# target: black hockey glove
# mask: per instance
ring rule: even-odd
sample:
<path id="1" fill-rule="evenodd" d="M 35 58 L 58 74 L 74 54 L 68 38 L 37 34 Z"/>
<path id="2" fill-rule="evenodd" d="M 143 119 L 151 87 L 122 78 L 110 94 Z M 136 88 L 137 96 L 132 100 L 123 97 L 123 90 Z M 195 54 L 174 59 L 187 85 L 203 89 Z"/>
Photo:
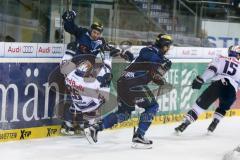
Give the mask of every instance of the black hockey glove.
<path id="1" fill-rule="evenodd" d="M 100 48 L 103 50 L 108 50 L 108 46 L 107 48 L 108 45 L 106 41 L 103 37 L 101 37 L 98 39 L 102 41 L 102 44 Z"/>
<path id="2" fill-rule="evenodd" d="M 130 62 L 134 60 L 134 55 L 129 51 L 125 51 L 121 53 L 120 56 L 124 59 Z"/>
<path id="3" fill-rule="evenodd" d="M 120 51 L 120 50 L 115 48 L 111 48 L 110 52 L 110 56 L 113 57 L 115 57 L 119 55 Z"/>
<path id="4" fill-rule="evenodd" d="M 63 20 L 68 21 L 70 21 L 74 20 L 75 16 L 76 18 L 76 12 L 72 10 L 73 11 L 68 11 L 64 12 L 64 14 L 62 16 Z"/>
<path id="5" fill-rule="evenodd" d="M 110 55 L 111 57 L 115 57 L 119 55 L 120 54 L 120 50 L 115 48 L 115 47 L 112 46 L 107 43 L 104 38 L 100 37 L 102 38 L 98 38 L 102 41 L 102 46 L 100 48 L 102 52 L 106 51 L 110 51 Z"/>
<path id="6" fill-rule="evenodd" d="M 100 87 L 109 87 L 112 79 L 113 77 L 114 76 L 110 73 L 106 73 L 102 76 L 97 76 L 97 79 L 100 83 Z"/>
<path id="7" fill-rule="evenodd" d="M 164 61 L 161 66 L 162 66 L 165 71 L 171 70 L 170 69 L 172 65 L 172 63 L 169 59 L 165 58 L 164 57 Z"/>
<path id="8" fill-rule="evenodd" d="M 192 85 L 192 89 L 200 89 L 204 82 L 202 78 L 199 76 L 198 76 L 193 80 Z"/>
<path id="9" fill-rule="evenodd" d="M 70 56 L 75 56 L 76 54 L 77 46 L 77 42 L 71 42 L 67 44 L 67 48 L 65 52 L 65 54 L 72 55 Z"/>

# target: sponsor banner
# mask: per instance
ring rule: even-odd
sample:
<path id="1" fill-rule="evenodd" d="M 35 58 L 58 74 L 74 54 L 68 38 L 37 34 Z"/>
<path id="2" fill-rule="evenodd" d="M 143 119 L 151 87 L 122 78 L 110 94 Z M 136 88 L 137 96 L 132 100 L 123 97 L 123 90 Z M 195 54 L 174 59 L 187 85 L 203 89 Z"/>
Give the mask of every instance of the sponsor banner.
<path id="1" fill-rule="evenodd" d="M 0 50 L 0 58 L 1 56 L 8 57 L 41 57 L 41 58 L 46 57 L 61 57 L 65 54 L 66 44 L 54 43 L 17 43 L 1 42 L 0 45 L 1 49 Z M 226 55 L 227 53 L 227 48 L 212 48 L 190 47 L 178 47 L 172 46 L 166 56 L 170 58 L 212 58 L 217 55 L 221 54 L 222 55 Z M 134 57 L 136 57 L 144 46 L 121 45 L 121 46 L 116 47 L 120 49 L 128 50 L 134 54 Z"/>
<path id="2" fill-rule="evenodd" d="M 64 44 L 50 43 L 38 43 L 37 46 L 37 57 L 62 57 L 65 51 L 65 46 Z"/>
<path id="3" fill-rule="evenodd" d="M 206 58 L 210 58 L 220 55 L 224 56 L 228 56 L 228 49 L 226 48 L 202 48 L 202 57 Z"/>
<path id="4" fill-rule="evenodd" d="M 37 49 L 37 43 L 7 43 L 3 44 L 5 45 L 5 52 L 4 50 L 5 57 L 36 57 Z"/>
<path id="5" fill-rule="evenodd" d="M 4 44 L 6 44 L 4 42 L 0 42 L 0 57 L 3 57 L 4 55 L 4 46 L 5 48 Z"/>
<path id="6" fill-rule="evenodd" d="M 175 47 L 173 45 L 165 56 L 168 58 L 178 58 L 177 49 L 179 47 Z M 145 47 L 146 46 L 133 46 L 128 49 L 127 50 L 134 54 L 134 57 L 137 57 L 141 49 Z"/>
<path id="7" fill-rule="evenodd" d="M 172 46 L 169 51 L 166 55 L 166 57 L 171 58 L 192 58 L 190 59 L 197 58 L 212 58 L 218 55 L 223 55 L 227 56 L 227 48 L 212 48 L 194 47 L 178 47 Z M 145 46 L 131 46 L 131 47 L 126 50 L 128 50 L 133 53 L 135 57 L 139 54 L 140 50 Z"/>
<path id="8" fill-rule="evenodd" d="M 53 126 L 36 127 L 34 128 L 26 128 L 10 130 L 0 130 L 0 142 L 14 141 L 21 140 L 31 139 L 38 138 L 51 137 L 55 136 L 59 136 L 60 132 L 60 127 L 59 125 L 55 125 Z"/>
<path id="9" fill-rule="evenodd" d="M 177 47 L 176 53 L 176 57 L 179 58 L 203 58 L 202 49 L 201 47 Z"/>
<path id="10" fill-rule="evenodd" d="M 169 51 L 166 55 L 166 57 L 171 58 L 192 58 L 190 59 L 197 58 L 213 58 L 218 55 L 228 56 L 227 55 L 227 48 L 212 48 L 194 47 L 178 47 L 172 46 Z M 134 54 L 135 56 L 136 57 L 141 49 L 144 47 L 142 46 L 131 46 L 128 50 Z"/>
<path id="11" fill-rule="evenodd" d="M 145 47 L 146 46 L 132 46 L 127 49 L 127 50 L 134 54 L 134 57 L 138 56 L 139 53 L 141 49 Z M 169 51 L 166 56 L 170 58 L 173 58 L 177 56 L 177 48 L 179 47 L 171 47 Z"/>
<path id="12" fill-rule="evenodd" d="M 154 118 L 152 123 L 153 125 L 166 124 L 178 122 L 180 122 L 184 119 L 185 115 L 186 114 L 179 113 L 181 114 L 174 114 L 158 115 L 155 117 Z M 139 121 L 139 119 L 137 118 L 131 118 L 130 120 L 120 123 L 112 127 L 113 131 L 115 129 L 128 128 L 133 127 L 138 125 Z M 198 120 L 204 120 L 212 118 L 214 113 L 213 111 L 203 112 L 199 117 Z M 240 110 L 238 109 L 234 109 L 227 111 L 227 112 L 225 116 L 226 117 L 240 116 Z"/>
<path id="13" fill-rule="evenodd" d="M 3 62 L 5 63 L 0 63 L 0 122 L 0 128 L 4 130 L 12 129 L 16 129 L 26 127 L 36 127 L 44 125 L 53 125 L 60 124 L 59 120 L 56 117 L 55 106 L 57 106 L 64 96 L 58 92 L 59 86 L 53 83 L 49 83 L 48 79 L 50 74 L 54 68 L 58 67 L 58 63 L 49 63 L 51 62 L 48 58 L 48 62 L 29 63 L 32 59 L 28 59 L 29 62 L 19 63 L 21 62 L 16 63 L 10 62 L 12 63 Z"/>
<path id="14" fill-rule="evenodd" d="M 26 128 L 10 130 L 0 130 L 0 142 L 15 141 L 31 139 L 39 138 L 52 137 L 61 135 L 60 132 L 60 125 L 56 125 L 52 126 L 46 126 L 42 127 Z M 166 124 L 178 122 L 182 121 L 184 117 L 184 114 L 169 114 L 167 115 L 157 115 L 153 120 L 153 125 Z M 117 129 L 134 127 L 134 126 L 138 125 L 140 119 L 136 118 L 131 118 L 130 120 L 120 123 L 109 130 L 113 130 Z M 210 111 L 204 113 L 200 115 L 198 120 L 203 120 L 208 119 L 213 117 L 214 112 Z M 226 114 L 226 117 L 240 116 L 240 110 L 238 109 L 231 109 L 233 110 L 229 110 Z"/>
<path id="15" fill-rule="evenodd" d="M 60 125 L 56 125 L 52 126 L 46 126 L 42 127 L 26 128 L 10 130 L 0 130 L 0 142 L 15 141 L 31 139 L 40 138 L 50 137 L 59 136 L 60 134 Z M 163 124 L 173 123 L 182 121 L 184 117 L 184 114 L 169 114 L 167 115 L 158 115 L 154 117 L 153 122 L 152 124 L 156 125 Z M 139 119 L 137 118 L 133 118 L 129 120 L 118 124 L 114 126 L 111 130 L 134 127 L 134 126 L 138 125 Z M 203 120 L 208 119 L 213 117 L 214 112 L 210 111 L 204 113 L 200 115 L 198 120 Z M 229 110 L 226 114 L 226 117 L 239 116 L 240 116 L 240 110 L 238 109 L 231 109 L 233 110 Z"/>

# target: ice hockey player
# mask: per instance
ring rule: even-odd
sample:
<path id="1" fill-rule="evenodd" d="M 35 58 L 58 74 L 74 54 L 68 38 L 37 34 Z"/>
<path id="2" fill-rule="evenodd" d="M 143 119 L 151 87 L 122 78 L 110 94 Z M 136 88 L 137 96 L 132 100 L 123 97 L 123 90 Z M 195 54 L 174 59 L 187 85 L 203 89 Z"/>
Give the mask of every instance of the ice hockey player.
<path id="1" fill-rule="evenodd" d="M 175 129 L 176 132 L 179 133 L 183 132 L 191 123 L 197 120 L 199 115 L 207 110 L 212 103 L 218 99 L 219 99 L 219 105 L 216 109 L 214 113 L 213 121 L 211 123 L 208 128 L 209 133 L 213 132 L 220 121 L 224 116 L 236 99 L 236 93 L 238 89 L 238 85 L 240 81 L 240 64 L 239 60 L 240 56 L 240 46 L 238 45 L 229 47 L 228 52 L 228 57 L 220 56 L 216 57 L 208 66 L 204 73 L 200 77 L 199 75 L 193 80 L 192 85 L 192 89 L 200 89 L 201 87 L 206 81 L 211 80 L 212 82 L 210 86 L 198 97 L 195 103 L 192 107 L 187 113 L 182 123 L 177 127 Z"/>
<path id="2" fill-rule="evenodd" d="M 90 61 L 84 60 L 78 65 L 76 69 L 72 70 L 70 73 L 66 74 L 65 83 L 69 93 L 70 98 L 65 101 L 70 101 L 71 105 L 67 108 L 63 114 L 64 121 L 61 129 L 61 133 L 65 135 L 74 135 L 78 131 L 82 130 L 92 123 L 97 120 L 100 115 L 100 108 L 105 102 L 108 95 L 110 91 L 110 87 L 109 86 L 111 82 L 111 66 L 105 60 L 104 65 L 99 66 L 99 68 L 95 68 Z"/>
<path id="3" fill-rule="evenodd" d="M 82 59 L 82 57 L 79 58 L 79 55 L 86 54 L 88 54 L 96 56 L 101 52 L 104 50 L 106 50 L 110 51 L 110 56 L 120 56 L 131 62 L 132 61 L 134 57 L 133 56 L 130 52 L 126 51 L 121 51 L 107 44 L 103 37 L 101 36 L 103 31 L 103 25 L 97 22 L 95 22 L 91 25 L 90 29 L 77 26 L 74 21 L 76 15 L 75 11 L 66 11 L 62 16 L 64 25 L 64 29 L 71 34 L 75 36 L 75 45 L 74 52 L 68 52 L 73 56 L 74 56 L 75 61 L 78 61 L 78 59 Z"/>
<path id="4" fill-rule="evenodd" d="M 171 67 L 171 61 L 164 56 L 168 51 L 172 42 L 172 36 L 165 34 L 159 34 L 157 37 L 154 45 L 146 47 L 140 50 L 139 56 L 126 68 L 121 76 L 117 82 L 118 106 L 118 110 L 109 114 L 103 118 L 101 123 L 98 123 L 89 127 L 85 131 L 89 133 L 89 137 L 95 142 L 97 142 L 97 137 L 98 131 L 112 127 L 116 124 L 125 121 L 129 119 L 131 115 L 131 112 L 135 110 L 135 104 L 139 107 L 144 108 L 145 112 L 141 113 L 139 122 L 138 129 L 134 132 L 132 140 L 134 148 L 151 148 L 153 142 L 145 138 L 144 136 L 158 110 L 159 106 L 157 102 L 153 93 L 147 85 L 148 83 L 152 81 L 158 85 L 164 85 L 166 82 L 163 76 Z"/>

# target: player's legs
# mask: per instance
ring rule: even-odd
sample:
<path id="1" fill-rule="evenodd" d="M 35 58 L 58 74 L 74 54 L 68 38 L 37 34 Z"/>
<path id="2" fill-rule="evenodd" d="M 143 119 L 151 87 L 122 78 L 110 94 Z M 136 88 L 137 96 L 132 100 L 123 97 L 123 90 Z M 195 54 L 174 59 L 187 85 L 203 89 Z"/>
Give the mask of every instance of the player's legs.
<path id="1" fill-rule="evenodd" d="M 214 82 L 200 95 L 196 101 L 196 102 L 192 107 L 187 113 L 185 116 L 185 118 L 181 124 L 177 127 L 175 129 L 176 132 L 182 132 L 193 122 L 197 120 L 199 115 L 205 111 L 205 110 L 209 108 L 209 107 L 219 96 L 220 89 L 221 85 L 221 81 L 217 81 L 215 82 Z"/>
<path id="2" fill-rule="evenodd" d="M 95 143 L 96 141 L 97 143 L 97 135 L 98 131 L 109 128 L 113 127 L 116 124 L 125 121 L 129 119 L 131 115 L 131 112 L 135 109 L 134 107 L 135 103 L 140 107 L 145 108 L 145 112 L 141 114 L 140 119 L 139 125 L 138 129 L 136 133 L 134 133 L 133 140 L 135 142 L 147 143 L 152 144 L 152 142 L 145 139 L 144 140 L 144 135 L 151 123 L 153 118 L 157 111 L 158 107 L 158 105 L 154 98 L 154 95 L 153 95 L 148 87 L 134 87 L 134 90 L 137 91 L 135 95 L 131 95 L 131 99 L 129 94 L 124 94 L 120 93 L 121 97 L 119 97 L 119 103 L 118 110 L 115 112 L 111 113 L 105 117 L 103 118 L 102 123 L 100 123 L 96 124 L 89 128 L 90 129 L 91 137 Z"/>
<path id="3" fill-rule="evenodd" d="M 226 84 L 222 86 L 219 99 L 219 107 L 215 110 L 213 118 L 213 120 L 209 126 L 208 129 L 208 131 L 213 132 L 216 128 L 216 127 L 222 118 L 225 116 L 226 112 L 227 111 L 229 110 L 231 106 L 234 102 L 236 99 L 236 93 L 234 88 L 228 81 Z"/>
<path id="4" fill-rule="evenodd" d="M 146 132 L 150 126 L 154 117 L 156 114 L 159 107 L 160 106 L 156 103 L 152 103 L 150 107 L 145 108 L 145 111 L 141 114 L 139 122 L 137 131 L 134 133 L 132 141 L 138 143 L 148 144 L 152 144 L 152 141 L 150 140 L 145 139 L 144 136 Z"/>
<path id="5" fill-rule="evenodd" d="M 102 119 L 102 125 L 103 129 L 106 129 L 111 128 L 116 124 L 120 123 L 129 119 L 131 115 L 131 112 L 135 109 L 134 106 L 130 106 L 125 102 L 121 100 L 119 100 L 118 105 L 118 110 L 114 112 L 111 113 Z"/>
<path id="6" fill-rule="evenodd" d="M 130 116 L 132 111 L 135 109 L 134 106 L 135 105 L 133 101 L 134 100 L 131 93 L 129 84 L 127 80 L 119 80 L 117 83 L 118 104 L 118 110 L 109 114 L 105 117 L 98 123 L 94 124 L 90 127 L 86 129 L 85 130 L 85 131 L 90 133 L 91 140 L 92 140 L 95 142 L 97 142 L 97 136 L 98 132 L 103 130 L 104 129 L 110 128 L 114 126 L 114 125 L 127 120 Z"/>
<path id="7" fill-rule="evenodd" d="M 116 124 L 120 123 L 129 119 L 131 115 L 131 113 L 135 108 L 128 105 L 124 102 L 123 101 L 119 101 L 119 103 L 118 110 L 109 114 L 102 119 L 102 120 L 97 123 L 93 124 L 89 127 L 85 129 L 85 130 L 87 137 L 89 133 L 89 137 L 88 139 L 96 143 L 97 142 L 97 138 L 98 132 L 112 127 Z"/>
<path id="8" fill-rule="evenodd" d="M 84 128 L 89 127 L 90 122 L 96 120 L 94 119 L 98 119 L 100 116 L 98 112 L 99 112 L 101 105 L 102 104 L 97 104 L 96 106 L 92 106 L 92 108 L 81 108 L 81 99 L 75 97 L 81 97 L 79 96 L 72 96 L 72 93 L 71 96 L 71 100 L 67 100 L 70 101 L 68 106 L 64 109 L 62 118 L 63 116 L 64 121 L 62 124 L 61 133 L 64 134 L 68 135 L 72 135 L 76 133 L 81 133 L 81 132 Z"/>
<path id="9" fill-rule="evenodd" d="M 150 126 L 154 117 L 156 114 L 158 110 L 159 106 L 153 94 L 150 89 L 146 86 L 145 85 L 142 89 L 141 95 L 140 93 L 137 95 L 142 97 L 136 97 L 138 98 L 137 105 L 140 107 L 145 109 L 146 110 L 142 113 L 141 113 L 140 117 L 137 131 L 134 133 L 132 141 L 136 143 L 141 143 L 146 145 L 152 144 L 152 141 L 150 140 L 145 139 L 144 136 L 146 132 Z"/>
<path id="10" fill-rule="evenodd" d="M 62 134 L 67 135 L 74 135 L 77 121 L 78 113 L 73 111 L 69 108 L 67 108 L 64 113 L 64 120 L 61 126 L 61 130 L 60 130 Z"/>

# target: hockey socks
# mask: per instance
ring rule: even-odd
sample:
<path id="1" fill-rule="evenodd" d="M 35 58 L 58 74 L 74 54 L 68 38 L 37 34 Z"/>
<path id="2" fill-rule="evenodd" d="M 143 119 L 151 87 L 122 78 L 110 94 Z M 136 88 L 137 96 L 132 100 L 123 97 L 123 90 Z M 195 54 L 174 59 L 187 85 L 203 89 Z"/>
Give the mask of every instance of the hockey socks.
<path id="1" fill-rule="evenodd" d="M 206 111 L 200 107 L 196 104 L 194 104 L 193 108 L 190 110 L 188 112 L 185 117 L 184 121 L 177 127 L 175 129 L 176 132 L 179 133 L 183 132 L 191 123 L 197 120 L 199 115 L 203 112 Z"/>

